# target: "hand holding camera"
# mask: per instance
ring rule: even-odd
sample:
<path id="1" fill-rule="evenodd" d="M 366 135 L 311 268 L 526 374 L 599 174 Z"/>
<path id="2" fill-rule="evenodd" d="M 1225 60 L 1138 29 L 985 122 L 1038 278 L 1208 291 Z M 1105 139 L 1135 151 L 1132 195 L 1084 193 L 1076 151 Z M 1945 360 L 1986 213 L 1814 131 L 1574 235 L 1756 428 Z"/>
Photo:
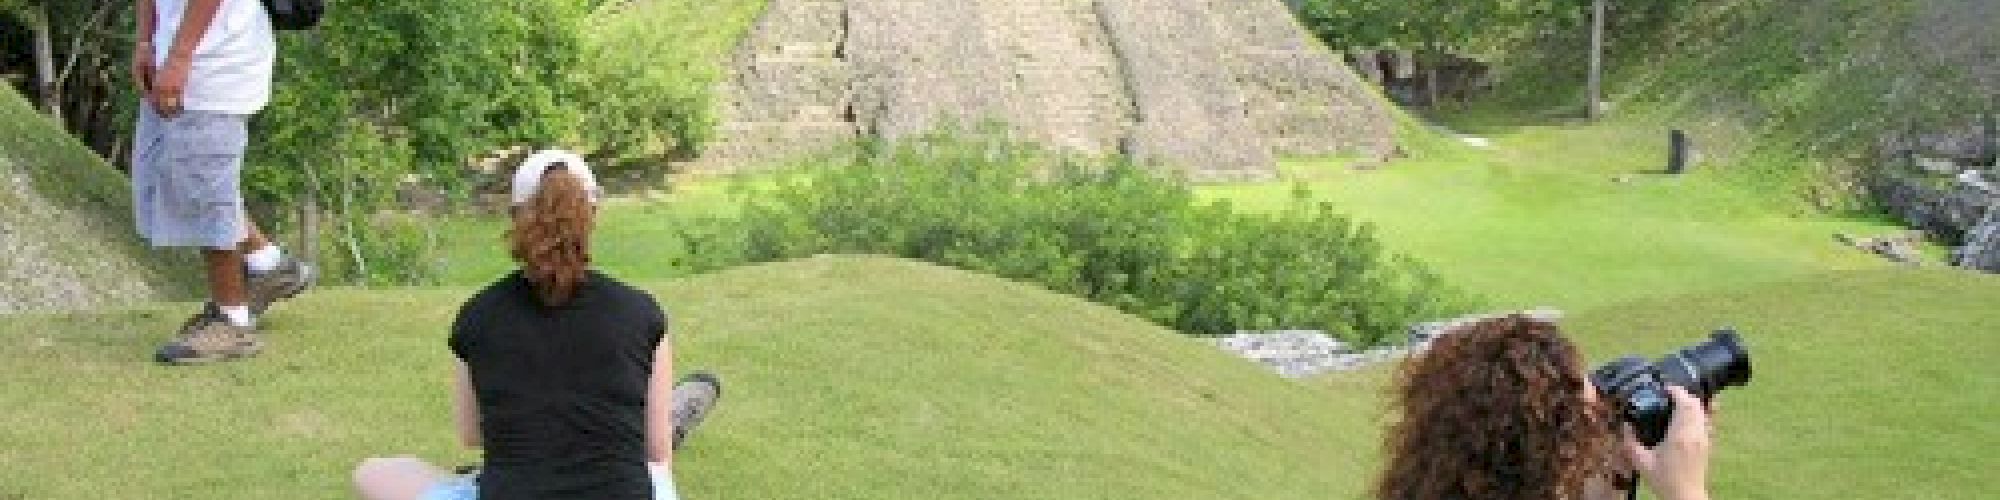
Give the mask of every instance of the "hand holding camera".
<path id="1" fill-rule="evenodd" d="M 1655 496 L 1663 500 L 1707 500 L 1706 475 L 1712 444 L 1710 416 L 1702 401 L 1680 386 L 1668 386 L 1667 391 L 1671 396 L 1674 406 L 1674 415 L 1663 440 L 1651 449 L 1642 445 L 1628 425 L 1623 437 L 1626 456 L 1635 469 L 1648 477 L 1647 483 Z"/>
<path id="2" fill-rule="evenodd" d="M 1752 373 L 1749 355 L 1734 330 L 1720 330 L 1708 341 L 1683 349 L 1651 363 L 1639 357 L 1626 357 L 1608 363 L 1591 373 L 1592 383 L 1612 404 L 1622 424 L 1625 455 L 1637 472 L 1644 475 L 1656 496 L 1664 500 L 1706 500 L 1706 473 L 1711 447 L 1711 429 L 1708 402 L 1723 389 L 1747 384 Z"/>

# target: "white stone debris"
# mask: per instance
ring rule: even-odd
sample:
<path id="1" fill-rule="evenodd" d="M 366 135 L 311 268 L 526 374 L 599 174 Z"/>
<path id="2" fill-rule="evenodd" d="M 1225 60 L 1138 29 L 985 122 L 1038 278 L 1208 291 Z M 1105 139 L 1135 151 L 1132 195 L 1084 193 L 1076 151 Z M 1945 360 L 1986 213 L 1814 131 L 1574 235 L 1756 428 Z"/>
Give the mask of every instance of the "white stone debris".
<path id="1" fill-rule="evenodd" d="M 1533 310 L 1476 315 L 1441 321 L 1419 323 L 1410 327 L 1403 342 L 1359 350 L 1319 330 L 1240 331 L 1235 334 L 1214 339 L 1214 344 L 1224 350 L 1266 366 L 1282 377 L 1297 379 L 1331 372 L 1350 371 L 1402 359 L 1412 352 L 1421 352 L 1438 338 L 1468 324 L 1510 314 L 1518 314 L 1546 321 L 1559 321 L 1563 313 L 1551 308 L 1541 308 Z"/>

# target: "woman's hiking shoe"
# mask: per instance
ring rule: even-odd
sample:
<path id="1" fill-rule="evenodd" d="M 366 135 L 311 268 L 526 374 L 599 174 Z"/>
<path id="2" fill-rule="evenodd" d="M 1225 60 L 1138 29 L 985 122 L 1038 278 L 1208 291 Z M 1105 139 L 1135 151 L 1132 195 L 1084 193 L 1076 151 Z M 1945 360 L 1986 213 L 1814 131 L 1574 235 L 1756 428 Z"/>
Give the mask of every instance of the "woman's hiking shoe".
<path id="1" fill-rule="evenodd" d="M 262 350 L 262 342 L 254 327 L 237 326 L 219 319 L 193 322 L 171 341 L 160 348 L 156 355 L 156 360 L 161 363 L 173 365 L 186 365 L 211 363 L 255 356 Z"/>
<path id="2" fill-rule="evenodd" d="M 312 265 L 287 257 L 277 268 L 266 272 L 245 271 L 247 288 L 250 296 L 249 306 L 252 316 L 261 317 L 275 302 L 295 297 L 315 284 L 317 276 L 316 270 Z M 180 327 L 182 331 L 192 328 L 203 322 L 221 320 L 222 316 L 218 307 L 212 300 L 204 303 L 202 309 L 184 322 Z"/>
<path id="3" fill-rule="evenodd" d="M 716 405 L 721 395 L 721 384 L 716 376 L 707 372 L 697 372 L 684 377 L 676 385 L 673 392 L 672 419 L 674 426 L 672 448 L 676 450 L 680 449 L 684 441 Z"/>
<path id="4" fill-rule="evenodd" d="M 277 268 L 264 272 L 248 271 L 246 283 L 249 289 L 251 313 L 260 317 L 275 302 L 295 297 L 312 286 L 317 281 L 316 269 L 311 265 L 290 257 L 285 257 Z"/>
<path id="5" fill-rule="evenodd" d="M 218 307 L 213 301 L 204 302 L 201 310 L 189 318 L 181 325 L 177 331 L 184 333 L 202 324 L 209 322 L 224 322 L 225 320 Z"/>

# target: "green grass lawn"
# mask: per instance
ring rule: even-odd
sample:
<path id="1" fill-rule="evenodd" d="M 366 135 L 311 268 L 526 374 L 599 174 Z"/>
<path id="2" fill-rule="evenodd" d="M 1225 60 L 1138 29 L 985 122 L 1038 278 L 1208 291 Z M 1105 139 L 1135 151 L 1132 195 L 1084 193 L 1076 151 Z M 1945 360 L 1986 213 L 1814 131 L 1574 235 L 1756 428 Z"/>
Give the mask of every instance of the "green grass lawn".
<path id="1" fill-rule="evenodd" d="M 1819 274 L 1725 291 L 1646 299 L 1583 311 L 1565 323 L 1592 359 L 1604 360 L 1626 353 L 1655 357 L 1705 338 L 1709 329 L 1729 325 L 1739 328 L 1753 356 L 1753 379 L 1748 386 L 1726 390 L 1721 397 L 1716 459 L 1712 473 L 1718 498 L 1747 499 L 1851 498 L 1856 499 L 1992 499 L 1992 472 L 2000 469 L 1994 450 L 2000 447 L 2000 364 L 2000 281 L 2000 277 L 1949 271 L 1876 270 Z"/>
<path id="2" fill-rule="evenodd" d="M 674 313 L 679 365 L 717 370 L 727 379 L 727 400 L 681 456 L 680 478 L 688 498 L 1361 498 L 1377 469 L 1383 374 L 1380 370 L 1293 383 L 1116 311 L 1008 281 L 893 259 L 834 257 L 746 268 L 650 285 Z M 401 452 L 456 464 L 476 457 L 454 446 L 447 425 L 445 328 L 465 290 L 337 290 L 289 302 L 267 319 L 273 349 L 254 362 L 195 368 L 154 367 L 143 358 L 191 305 L 84 316 L 0 317 L 0 359 L 7 367 L 0 404 L 0 498 L 344 498 L 345 468 L 366 455 Z M 1635 301 L 1576 313 L 1567 323 L 1593 360 L 1629 353 L 1653 356 L 1700 338 L 1710 326 L 1735 325 L 1744 331 L 1757 365 L 1752 385 L 1725 392 L 1715 477 L 1717 498 L 1982 498 L 2000 434 L 1991 395 L 2000 390 L 2000 371 L 1988 361 L 2000 353 L 2000 279 L 1945 271 L 1880 270 L 1826 273 L 1727 291 Z"/>
<path id="3" fill-rule="evenodd" d="M 1552 306 L 1574 310 L 1643 298 L 1739 287 L 1832 270 L 1881 268 L 1885 261 L 1836 243 L 1835 232 L 1884 233 L 1894 228 L 1880 222 L 1787 213 L 1765 195 L 1742 191 L 1712 172 L 1673 177 L 1656 173 L 1664 166 L 1665 132 L 1637 125 L 1600 126 L 1554 125 L 1475 128 L 1494 143 L 1486 150 L 1434 138 L 1419 144 L 1416 156 L 1373 170 L 1352 170 L 1339 160 L 1294 161 L 1284 166 L 1291 183 L 1203 187 L 1203 195 L 1247 207 L 1280 207 L 1301 187 L 1346 212 L 1376 225 L 1390 248 L 1409 253 L 1433 265 L 1442 275 L 1504 307 Z"/>
<path id="4" fill-rule="evenodd" d="M 650 285 L 672 311 L 680 367 L 714 369 L 726 379 L 726 400 L 680 456 L 679 477 L 688 498 L 1351 498 L 1359 493 L 1358 475 L 1371 468 L 1377 402 L 1371 390 L 1336 393 L 1316 384 L 1283 381 L 1248 364 L 1114 310 L 986 276 L 880 258 L 823 258 L 736 270 Z M 471 460 L 448 432 L 446 328 L 458 304 L 470 290 L 325 290 L 280 306 L 266 321 L 271 348 L 256 361 L 197 368 L 154 367 L 146 357 L 193 305 L 83 316 L 0 316 L 0 454 L 0 498 L 346 498 L 347 469 L 366 455 L 411 453 L 452 464 Z"/>

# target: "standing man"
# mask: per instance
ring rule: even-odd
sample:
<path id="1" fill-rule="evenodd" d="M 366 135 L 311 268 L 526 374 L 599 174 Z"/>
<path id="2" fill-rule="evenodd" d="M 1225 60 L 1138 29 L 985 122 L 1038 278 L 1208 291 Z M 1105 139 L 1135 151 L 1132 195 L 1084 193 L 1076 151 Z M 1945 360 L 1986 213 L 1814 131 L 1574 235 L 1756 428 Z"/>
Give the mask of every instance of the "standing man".
<path id="1" fill-rule="evenodd" d="M 257 334 L 256 317 L 275 301 L 296 295 L 312 284 L 314 272 L 309 266 L 288 257 L 259 230 L 246 212 L 241 189 L 241 171 L 248 140 L 247 121 L 269 102 L 277 49 L 271 22 L 259 0 L 137 0 L 138 33 L 133 62 L 134 77 L 145 97 L 139 111 L 132 172 L 137 229 L 154 247 L 196 247 L 204 253 L 212 300 L 156 353 L 160 363 L 192 364 L 252 357 L 263 347 Z"/>

